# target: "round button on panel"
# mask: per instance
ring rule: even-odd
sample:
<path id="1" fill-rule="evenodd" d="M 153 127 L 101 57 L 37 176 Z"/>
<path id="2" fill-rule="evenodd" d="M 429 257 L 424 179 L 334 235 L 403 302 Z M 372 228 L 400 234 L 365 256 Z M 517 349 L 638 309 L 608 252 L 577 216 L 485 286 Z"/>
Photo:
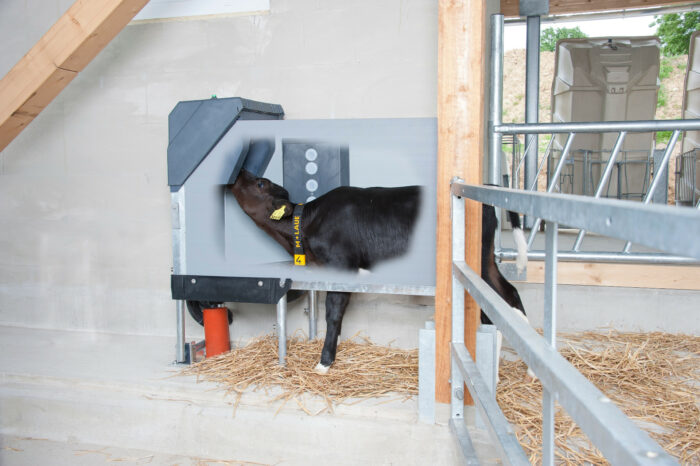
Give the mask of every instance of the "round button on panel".
<path id="1" fill-rule="evenodd" d="M 311 148 L 310 148 L 306 150 L 305 155 L 305 156 L 308 161 L 314 161 L 317 159 L 318 155 L 317 151 L 315 149 Z"/>
<path id="2" fill-rule="evenodd" d="M 305 170 L 307 174 L 312 175 L 316 174 L 318 170 L 318 165 L 314 162 L 308 162 L 305 167 Z"/>
<path id="3" fill-rule="evenodd" d="M 306 201 L 307 203 L 312 201 L 316 199 L 316 197 L 312 195 L 310 196 L 306 199 Z"/>
<path id="4" fill-rule="evenodd" d="M 309 179 L 306 183 L 306 187 L 307 191 L 311 192 L 315 192 L 318 188 L 318 182 L 314 179 Z"/>

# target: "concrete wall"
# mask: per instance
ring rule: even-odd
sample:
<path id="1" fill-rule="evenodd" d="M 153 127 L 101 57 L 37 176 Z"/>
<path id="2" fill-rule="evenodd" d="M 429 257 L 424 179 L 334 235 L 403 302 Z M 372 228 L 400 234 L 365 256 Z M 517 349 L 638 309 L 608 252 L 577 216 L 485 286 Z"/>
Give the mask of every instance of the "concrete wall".
<path id="1" fill-rule="evenodd" d="M 139 23 L 129 25 L 0 156 L 0 324 L 20 326 L 161 335 L 174 335 L 174 307 L 169 290 L 171 260 L 169 194 L 166 182 L 167 115 L 179 100 L 237 96 L 281 104 L 290 118 L 431 117 L 436 116 L 437 34 L 437 5 L 431 0 L 342 1 L 338 0 L 272 0 L 269 14 Z M 700 332 L 687 326 L 689 312 L 698 311 L 698 293 L 562 287 L 559 291 L 562 329 L 609 325 Z M 346 338 L 361 330 L 379 342 L 416 347 L 418 327 L 434 313 L 431 298 L 356 296 L 343 325 Z M 5 73 L 73 2 L 69 0 L 6 0 L 0 3 L 0 76 Z M 233 338 L 242 339 L 273 330 L 274 307 L 261 305 L 236 305 Z M 541 322 L 542 287 L 519 286 L 535 324 Z M 289 329 L 306 328 L 301 302 L 290 305 Z M 188 317 L 188 337 L 197 338 L 202 332 Z M 662 307 L 673 310 L 679 318 L 658 315 Z M 650 318 L 649 322 L 637 318 L 639 311 Z M 318 329 L 324 330 L 322 309 Z"/>
<path id="2" fill-rule="evenodd" d="M 0 156 L 0 324 L 150 334 L 174 334 L 174 306 L 168 291 L 171 260 L 169 195 L 166 178 L 167 115 L 179 100 L 239 96 L 283 105 L 287 118 L 430 117 L 436 115 L 437 7 L 431 0 L 395 0 L 372 2 L 274 0 L 268 14 L 231 17 L 132 23 L 92 62 Z M 5 73 L 73 2 L 69 1 L 7 0 L 0 4 L 0 76 Z M 408 306 L 404 344 L 415 343 L 417 327 L 433 313 L 423 298 L 382 298 L 389 310 L 383 318 L 376 321 L 377 297 L 364 297 L 350 310 L 345 334 L 360 329 L 381 335 L 387 333 L 381 323 L 397 320 L 393 312 Z M 236 305 L 235 339 L 271 331 L 274 320 L 273 306 Z M 289 328 L 306 328 L 300 305 L 291 305 Z M 188 335 L 202 334 L 197 325 L 190 325 Z M 323 329 L 323 312 L 318 322 Z"/>

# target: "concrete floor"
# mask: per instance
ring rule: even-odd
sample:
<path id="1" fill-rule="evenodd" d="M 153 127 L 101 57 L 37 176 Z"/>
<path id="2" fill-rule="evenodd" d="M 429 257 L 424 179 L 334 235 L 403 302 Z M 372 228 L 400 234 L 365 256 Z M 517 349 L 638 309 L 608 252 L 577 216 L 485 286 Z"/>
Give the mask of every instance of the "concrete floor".
<path id="1" fill-rule="evenodd" d="M 174 341 L 169 338 L 27 329 L 18 327 L 0 327 L 0 464 L 99 464 L 103 462 L 124 461 L 128 464 L 205 464 L 209 461 L 230 461 L 234 464 L 256 463 L 269 464 L 458 464 L 461 458 L 457 444 L 447 426 L 447 406 L 438 406 L 438 423 L 431 425 L 417 421 L 417 403 L 415 399 L 403 402 L 389 398 L 365 400 L 357 404 L 339 406 L 334 413 L 310 417 L 295 403 L 288 403 L 278 412 L 279 404 L 270 404 L 268 395 L 261 393 L 245 394 L 234 413 L 234 397 L 210 384 L 196 382 L 193 377 L 177 376 L 178 367 L 172 365 Z M 485 463 L 496 464 L 495 455 L 483 432 L 473 430 L 477 448 Z M 303 400 L 312 413 L 324 403 L 320 400 Z"/>
<path id="2" fill-rule="evenodd" d="M 41 438 L 21 437 L 0 435 L 0 464 L 18 466 L 34 466 L 44 464 L 49 464 L 53 466 L 84 466 L 103 465 L 118 463 L 132 465 L 146 464 L 157 465 L 205 466 L 219 464 L 241 465 L 254 464 L 240 461 L 225 462 L 208 458 L 193 457 L 148 451 L 82 443 L 74 441 L 53 441 Z"/>

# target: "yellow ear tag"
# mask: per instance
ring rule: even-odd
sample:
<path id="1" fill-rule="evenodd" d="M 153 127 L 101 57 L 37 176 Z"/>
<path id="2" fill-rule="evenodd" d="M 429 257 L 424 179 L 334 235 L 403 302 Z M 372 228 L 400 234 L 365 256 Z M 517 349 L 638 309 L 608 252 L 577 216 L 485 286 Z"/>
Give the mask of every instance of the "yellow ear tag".
<path id="1" fill-rule="evenodd" d="M 286 205 L 282 205 L 281 207 L 276 210 L 271 214 L 270 218 L 274 220 L 280 220 L 283 216 L 285 213 Z"/>

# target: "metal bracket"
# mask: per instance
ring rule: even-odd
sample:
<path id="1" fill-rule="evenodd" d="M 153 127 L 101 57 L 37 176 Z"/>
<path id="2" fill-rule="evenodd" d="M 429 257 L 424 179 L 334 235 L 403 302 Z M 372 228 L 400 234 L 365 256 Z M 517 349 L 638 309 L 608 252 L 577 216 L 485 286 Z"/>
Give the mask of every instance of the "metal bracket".
<path id="1" fill-rule="evenodd" d="M 206 356 L 205 340 L 202 340 L 198 342 L 193 341 L 185 344 L 185 360 L 180 364 L 187 364 L 187 365 L 202 361 Z"/>

